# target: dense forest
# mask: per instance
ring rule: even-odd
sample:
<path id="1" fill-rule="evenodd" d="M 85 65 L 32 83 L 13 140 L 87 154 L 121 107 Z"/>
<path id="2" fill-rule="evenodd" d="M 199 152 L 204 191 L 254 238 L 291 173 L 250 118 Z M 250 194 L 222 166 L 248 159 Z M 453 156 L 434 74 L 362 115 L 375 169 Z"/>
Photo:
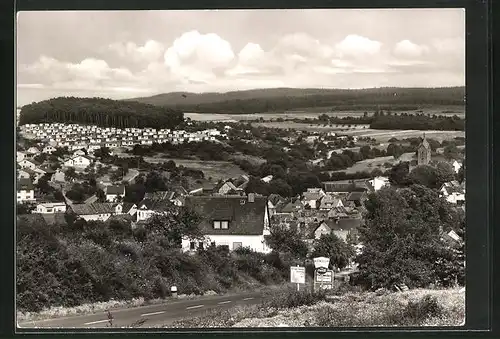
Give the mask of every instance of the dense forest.
<path id="1" fill-rule="evenodd" d="M 184 118 L 182 112 L 174 109 L 150 105 L 133 101 L 113 100 L 109 99 L 96 98 L 59 97 L 23 106 L 20 113 L 19 125 L 50 122 L 89 124 L 104 127 L 112 127 L 123 128 L 132 127 L 143 128 L 147 127 L 164 128 L 174 128 L 183 122 Z"/>
<path id="2" fill-rule="evenodd" d="M 385 88 L 354 90 L 324 89 L 267 89 L 222 93 L 207 93 L 203 94 L 185 93 L 168 93 L 145 98 L 133 99 L 139 102 L 178 109 L 186 112 L 209 113 L 244 114 L 285 111 L 299 109 L 319 107 L 334 111 L 345 110 L 372 110 L 376 109 L 395 110 L 414 110 L 430 106 L 464 106 L 465 87 L 452 87 L 450 88 Z"/>

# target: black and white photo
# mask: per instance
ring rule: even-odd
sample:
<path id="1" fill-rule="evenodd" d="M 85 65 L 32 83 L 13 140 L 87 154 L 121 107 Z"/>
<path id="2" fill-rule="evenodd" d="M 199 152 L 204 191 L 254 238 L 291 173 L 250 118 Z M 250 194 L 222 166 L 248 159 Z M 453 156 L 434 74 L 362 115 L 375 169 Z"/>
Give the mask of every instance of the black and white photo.
<path id="1" fill-rule="evenodd" d="M 220 328 L 306 328 L 463 326 L 465 322 L 465 102 L 465 10 L 460 8 L 408 9 L 299 9 L 118 11 L 20 11 L 16 20 L 16 315 L 18 328 L 108 329 L 123 328 L 189 329 Z"/>

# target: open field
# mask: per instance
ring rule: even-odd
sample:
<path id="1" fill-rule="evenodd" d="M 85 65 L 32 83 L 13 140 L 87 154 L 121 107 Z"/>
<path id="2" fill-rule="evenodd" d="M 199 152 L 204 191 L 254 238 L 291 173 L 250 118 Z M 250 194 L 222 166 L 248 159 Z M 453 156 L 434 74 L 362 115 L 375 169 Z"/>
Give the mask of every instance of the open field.
<path id="1" fill-rule="evenodd" d="M 336 124 L 329 125 L 311 124 L 301 123 L 297 123 L 290 121 L 285 121 L 283 122 L 266 122 L 252 123 L 253 126 L 260 126 L 269 128 L 288 129 L 293 129 L 314 132 L 328 132 L 332 131 L 337 132 L 346 132 L 350 130 L 355 131 L 361 132 L 369 128 L 369 125 L 351 125 L 351 128 L 344 125 L 334 125 Z"/>
<path id="2" fill-rule="evenodd" d="M 414 153 L 404 153 L 398 159 L 394 159 L 394 156 L 379 157 L 372 159 L 367 159 L 356 163 L 351 167 L 343 171 L 349 173 L 353 173 L 365 171 L 371 171 L 377 167 L 382 170 L 386 169 L 382 166 L 386 163 L 393 165 L 402 161 L 404 162 L 407 161 L 409 162 L 415 158 Z"/>
<path id="3" fill-rule="evenodd" d="M 444 140 L 450 140 L 456 137 L 465 137 L 465 131 L 448 131 L 416 130 L 387 130 L 365 129 L 361 130 L 352 130 L 344 131 L 343 134 L 361 137 L 368 137 L 375 138 L 379 142 L 386 142 L 393 137 L 400 139 L 415 137 L 422 137 L 424 133 L 428 137 L 437 140 L 441 142 Z"/>
<path id="4" fill-rule="evenodd" d="M 232 163 L 224 161 L 207 161 L 197 160 L 183 159 L 161 158 L 145 157 L 144 160 L 151 163 L 157 163 L 166 162 L 170 160 L 174 161 L 178 167 L 181 165 L 188 168 L 199 170 L 203 171 L 206 179 L 211 177 L 213 181 L 217 181 L 220 179 L 225 179 L 247 174 L 236 165 Z"/>
<path id="5" fill-rule="evenodd" d="M 294 111 L 290 111 L 283 113 L 276 112 L 247 114 L 224 114 L 202 113 L 185 113 L 184 116 L 196 121 L 230 121 L 253 120 L 261 118 L 267 120 L 280 118 L 287 119 L 292 119 L 296 118 L 303 119 L 308 118 L 312 119 L 324 114 L 331 116 L 342 117 L 353 116 L 358 117 L 364 115 L 364 111 L 360 110 L 330 112 L 323 108 L 312 108 L 310 109 L 306 109 Z M 452 106 L 446 107 L 427 108 L 416 111 L 393 111 L 393 113 L 424 114 L 432 114 L 449 116 L 465 114 L 465 107 L 459 106 Z M 368 116 L 374 113 L 368 110 Z"/>

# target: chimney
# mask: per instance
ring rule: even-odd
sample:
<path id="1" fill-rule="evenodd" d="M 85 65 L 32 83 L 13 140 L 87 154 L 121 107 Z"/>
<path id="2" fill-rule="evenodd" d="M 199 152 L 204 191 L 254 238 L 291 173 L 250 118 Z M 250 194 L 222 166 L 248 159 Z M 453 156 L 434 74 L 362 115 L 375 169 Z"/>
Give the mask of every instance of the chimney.
<path id="1" fill-rule="evenodd" d="M 248 193 L 248 201 L 249 203 L 253 203 L 255 200 L 255 193 Z"/>

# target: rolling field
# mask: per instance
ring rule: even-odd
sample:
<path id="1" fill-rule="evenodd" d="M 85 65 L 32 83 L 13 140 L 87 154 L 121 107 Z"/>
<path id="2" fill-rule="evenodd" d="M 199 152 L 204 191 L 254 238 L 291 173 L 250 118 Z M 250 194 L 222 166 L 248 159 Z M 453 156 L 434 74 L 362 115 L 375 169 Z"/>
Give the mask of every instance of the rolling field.
<path id="1" fill-rule="evenodd" d="M 247 174 L 236 165 L 232 163 L 224 161 L 207 161 L 197 160 L 183 159 L 161 158 L 145 157 L 144 160 L 151 163 L 155 163 L 166 162 L 170 160 L 174 161 L 178 167 L 181 165 L 185 167 L 198 170 L 202 170 L 204 174 L 206 179 L 211 177 L 214 182 L 218 181 L 220 179 L 225 179 Z"/>
<path id="2" fill-rule="evenodd" d="M 325 109 L 318 111 L 317 108 L 314 110 L 303 109 L 305 110 L 290 111 L 283 113 L 274 112 L 249 114 L 224 114 L 202 113 L 184 113 L 185 117 L 195 121 L 230 121 L 234 122 L 244 120 L 253 120 L 261 118 L 267 120 L 280 118 L 287 119 L 292 119 L 296 118 L 303 119 L 307 118 L 312 119 L 316 118 L 320 115 L 325 114 L 329 116 L 344 117 L 350 116 L 357 117 L 364 115 L 364 111 L 360 110 L 329 112 Z M 456 115 L 460 116 L 465 114 L 465 107 L 459 106 L 452 106 L 448 107 L 425 108 L 420 111 L 392 111 L 395 113 L 400 113 L 419 114 L 419 113 L 451 116 Z M 372 115 L 374 113 L 368 110 L 368 115 Z"/>
<path id="3" fill-rule="evenodd" d="M 425 130 L 385 130 L 365 129 L 361 130 L 356 130 L 343 131 L 343 134 L 361 137 L 368 137 L 375 138 L 379 142 L 386 142 L 393 137 L 400 139 L 415 137 L 422 137 L 424 133 L 428 137 L 439 141 L 448 140 L 452 139 L 456 137 L 465 137 L 465 131 L 437 131 Z"/>

